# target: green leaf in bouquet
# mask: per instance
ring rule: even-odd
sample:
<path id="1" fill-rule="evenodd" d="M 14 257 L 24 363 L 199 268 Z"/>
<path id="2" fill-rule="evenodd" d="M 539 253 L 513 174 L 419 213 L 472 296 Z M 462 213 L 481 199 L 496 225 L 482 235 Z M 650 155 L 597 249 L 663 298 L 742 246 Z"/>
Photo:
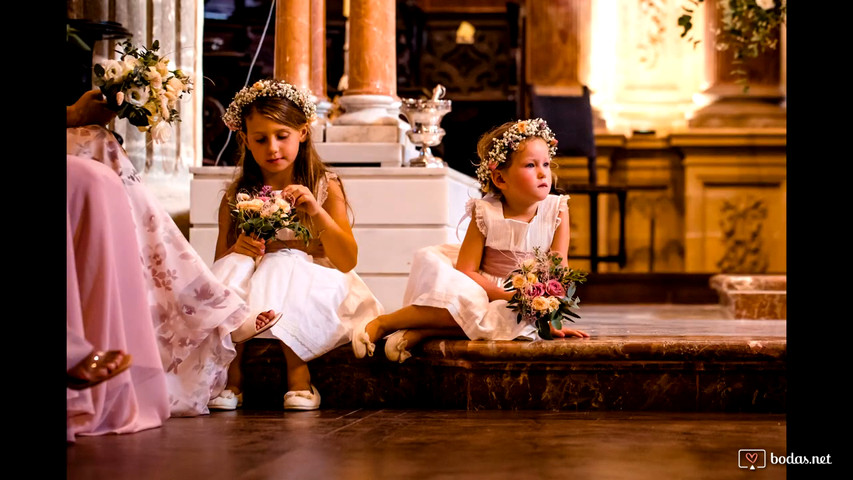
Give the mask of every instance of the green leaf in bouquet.
<path id="1" fill-rule="evenodd" d="M 576 290 L 576 284 L 572 283 L 568 286 L 565 296 L 565 297 L 570 298 L 573 296 Z"/>
<path id="2" fill-rule="evenodd" d="M 541 317 L 536 320 L 537 326 L 537 332 L 540 338 L 547 340 L 554 340 L 550 332 L 549 323 L 548 318 L 545 317 Z"/>
<path id="3" fill-rule="evenodd" d="M 562 327 L 562 318 L 563 317 L 559 316 L 555 318 L 553 316 L 550 320 L 550 324 L 555 328 L 553 329 L 560 330 Z"/>
<path id="4" fill-rule="evenodd" d="M 561 309 L 560 311 L 563 317 L 570 321 L 574 322 L 574 321 L 571 317 L 577 318 L 580 319 L 580 315 L 570 310 L 566 309 Z"/>

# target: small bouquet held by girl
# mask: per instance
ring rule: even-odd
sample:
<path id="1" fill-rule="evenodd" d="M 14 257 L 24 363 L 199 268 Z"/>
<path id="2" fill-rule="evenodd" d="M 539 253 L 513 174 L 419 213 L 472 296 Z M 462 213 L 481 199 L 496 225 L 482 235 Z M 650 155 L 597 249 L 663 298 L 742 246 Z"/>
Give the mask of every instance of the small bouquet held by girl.
<path id="1" fill-rule="evenodd" d="M 271 186 L 265 185 L 260 192 L 253 194 L 243 192 L 236 194 L 236 202 L 233 206 L 232 213 L 234 217 L 236 228 L 246 234 L 265 241 L 274 238 L 280 229 L 291 229 L 298 238 L 308 244 L 310 240 L 310 232 L 298 219 L 292 206 L 282 195 L 281 191 L 272 191 Z"/>
<path id="2" fill-rule="evenodd" d="M 553 339 L 549 327 L 549 323 L 557 330 L 561 330 L 563 320 L 575 321 L 570 317 L 581 318 L 571 308 L 579 308 L 580 299 L 575 294 L 577 284 L 585 282 L 588 273 L 563 266 L 561 256 L 555 252 L 545 253 L 534 247 L 533 257 L 523 261 L 519 267 L 509 273 L 503 287 L 508 291 L 515 290 L 515 294 L 507 304 L 509 308 L 517 313 L 517 322 L 526 321 L 536 326 L 540 337 L 547 340 Z"/>
<path id="3" fill-rule="evenodd" d="M 106 97 L 109 108 L 117 112 L 118 118 L 125 118 L 141 132 L 150 132 L 155 143 L 163 143 L 171 137 L 171 122 L 180 121 L 177 102 L 184 94 L 192 91 L 192 79 L 180 69 L 168 70 L 169 59 L 158 56 L 159 41 L 155 40 L 150 48 L 132 46 L 131 41 L 125 40 L 117 52 L 121 55 L 119 60 L 109 59 L 103 63 L 95 64 L 93 82 Z"/>

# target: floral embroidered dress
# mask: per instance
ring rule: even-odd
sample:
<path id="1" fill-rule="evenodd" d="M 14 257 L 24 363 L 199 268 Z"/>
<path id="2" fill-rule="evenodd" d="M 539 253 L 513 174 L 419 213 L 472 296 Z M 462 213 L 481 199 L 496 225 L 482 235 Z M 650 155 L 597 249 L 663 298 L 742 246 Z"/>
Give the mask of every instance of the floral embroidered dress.
<path id="1" fill-rule="evenodd" d="M 134 225 L 129 215 L 130 205 L 125 197 L 123 185 L 112 169 L 90 159 L 68 155 L 66 167 L 66 202 L 67 214 L 66 245 L 67 273 L 66 277 L 67 369 L 71 369 L 95 350 L 122 350 L 133 356 L 130 370 L 93 387 L 82 390 L 67 389 L 67 442 L 75 442 L 79 436 L 131 433 L 160 426 L 169 417 L 168 392 L 152 321 L 148 309 L 148 290 L 145 284 Z"/>
<path id="2" fill-rule="evenodd" d="M 506 300 L 497 300 L 490 302 L 484 289 L 472 279 L 455 268 L 460 246 L 456 244 L 444 244 L 422 248 L 415 253 L 403 301 L 404 305 L 417 305 L 446 308 L 470 340 L 512 340 L 518 338 L 532 340 L 538 338 L 535 326 L 517 322 L 516 313 L 506 307 Z M 523 260 L 531 256 L 535 246 L 549 251 L 557 227 L 560 223 L 559 212 L 568 210 L 568 195 L 549 195 L 540 202 L 536 213 L 530 223 L 504 218 L 502 202 L 491 194 L 483 198 L 469 200 L 466 209 L 472 220 L 470 228 L 478 228 L 485 238 L 485 247 L 479 271 L 482 275 L 502 287 L 507 275 Z"/>
<path id="3" fill-rule="evenodd" d="M 269 331 L 260 334 L 257 338 L 275 338 L 281 340 L 304 361 L 308 361 L 349 342 L 353 328 L 363 319 L 376 317 L 384 313 L 383 307 L 360 277 L 353 270 L 343 273 L 335 268 L 327 257 L 314 257 L 298 249 L 283 249 L 263 255 L 257 265 L 251 257 L 236 253 L 228 254 L 215 262 L 212 269 L 221 280 L 249 303 L 252 308 L 270 308 L 284 315 Z M 337 180 L 337 175 L 328 172 L 318 185 L 317 200 L 322 205 L 328 197 L 328 182 Z M 293 231 L 285 229 L 277 233 L 278 240 L 288 241 L 296 238 Z"/>
<path id="4" fill-rule="evenodd" d="M 170 216 L 142 183 L 126 152 L 111 133 L 103 127 L 94 125 L 67 129 L 67 153 L 101 162 L 114 170 L 122 180 L 131 206 L 148 293 L 148 303 L 158 343 L 162 367 L 166 374 L 171 416 L 191 416 L 210 413 L 206 405 L 224 389 L 227 377 L 227 368 L 236 354 L 230 334 L 246 320 L 260 311 L 251 310 L 242 299 L 218 280 L 183 235 Z"/>

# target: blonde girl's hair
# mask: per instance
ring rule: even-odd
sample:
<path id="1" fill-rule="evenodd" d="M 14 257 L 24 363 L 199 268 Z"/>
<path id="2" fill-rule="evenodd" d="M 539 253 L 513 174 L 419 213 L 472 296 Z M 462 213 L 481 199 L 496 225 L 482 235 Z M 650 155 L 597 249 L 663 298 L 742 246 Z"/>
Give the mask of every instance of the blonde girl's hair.
<path id="1" fill-rule="evenodd" d="M 502 197 L 501 192 L 493 182 L 490 175 L 491 170 L 503 171 L 511 166 L 513 154 L 525 143 L 531 138 L 542 138 L 549 146 L 552 160 L 556 151 L 556 142 L 551 131 L 543 119 L 537 119 L 514 121 L 507 122 L 490 130 L 481 136 L 477 144 L 477 154 L 480 162 L 475 165 L 482 195 L 491 194 L 498 198 Z M 508 136 L 514 136 L 513 141 L 518 143 L 509 143 L 515 147 L 504 145 Z M 496 149 L 502 153 L 502 159 L 495 161 L 494 154 Z M 552 185 L 556 186 L 556 176 L 552 171 Z M 491 160 L 493 168 L 489 170 L 487 166 Z M 523 128 L 522 132 L 518 133 L 519 127 Z M 495 146 L 502 141 L 501 146 Z"/>
<path id="2" fill-rule="evenodd" d="M 263 96 L 256 99 L 242 111 L 241 131 L 245 135 L 238 135 L 239 147 L 238 168 L 235 178 L 227 188 L 225 194 L 228 203 L 234 203 L 237 192 L 244 191 L 253 192 L 262 188 L 264 184 L 262 171 L 246 145 L 246 119 L 254 112 L 273 121 L 297 130 L 305 126 L 309 127 L 305 140 L 301 142 L 293 167 L 293 182 L 308 187 L 316 198 L 320 182 L 330 170 L 322 160 L 314 147 L 308 118 L 302 108 L 288 98 L 271 96 Z M 312 221 L 305 212 L 297 211 L 297 216 L 301 223 L 307 226 L 313 237 L 317 233 Z M 228 239 L 229 245 L 236 242 L 237 232 L 233 228 L 229 230 Z M 351 209 L 342 185 L 339 180 L 339 185 L 343 194 L 347 210 L 351 214 Z"/>

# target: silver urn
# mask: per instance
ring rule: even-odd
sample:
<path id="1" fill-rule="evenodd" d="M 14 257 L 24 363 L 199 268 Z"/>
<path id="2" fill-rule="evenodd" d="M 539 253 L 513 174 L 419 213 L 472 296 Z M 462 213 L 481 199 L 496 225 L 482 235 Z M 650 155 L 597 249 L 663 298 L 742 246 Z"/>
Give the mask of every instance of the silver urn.
<path id="1" fill-rule="evenodd" d="M 441 100 L 445 93 L 445 87 L 439 84 L 433 90 L 432 99 L 401 99 L 400 112 L 404 114 L 412 129 L 406 133 L 408 137 L 415 145 L 420 146 L 419 155 L 409 160 L 409 167 L 441 168 L 446 166 L 445 162 L 440 158 L 433 155 L 430 148 L 440 144 L 445 133 L 444 129 L 439 126 L 444 115 L 451 111 L 451 100 Z"/>

